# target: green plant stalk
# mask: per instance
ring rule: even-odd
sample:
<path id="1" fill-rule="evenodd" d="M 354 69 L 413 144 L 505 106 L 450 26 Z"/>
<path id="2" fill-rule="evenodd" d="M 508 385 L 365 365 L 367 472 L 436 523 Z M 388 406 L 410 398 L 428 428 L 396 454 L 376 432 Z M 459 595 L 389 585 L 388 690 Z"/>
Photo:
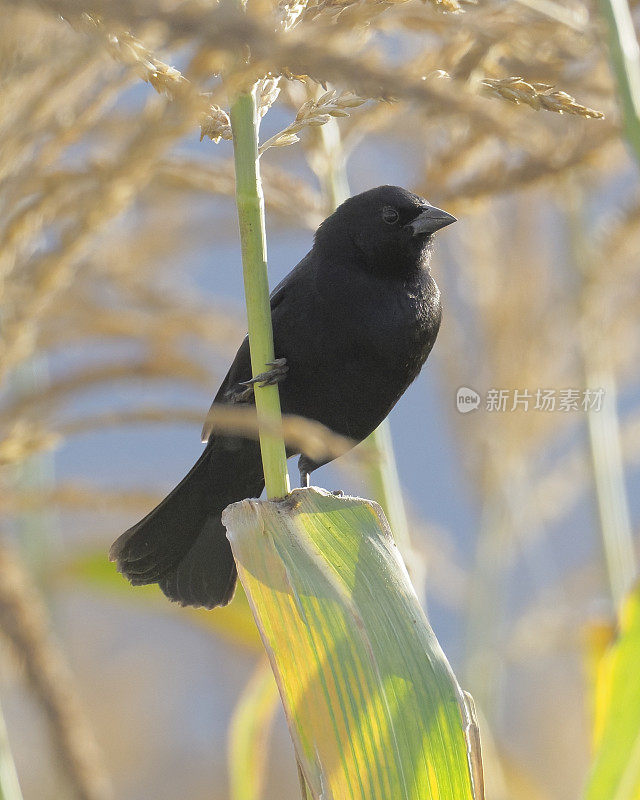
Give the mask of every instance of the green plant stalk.
<path id="1" fill-rule="evenodd" d="M 251 91 L 238 95 L 231 107 L 231 111 L 236 177 L 236 196 L 240 233 L 252 371 L 254 376 L 267 371 L 275 356 L 268 285 L 264 204 L 258 162 L 258 119 L 254 87 Z M 267 496 L 271 498 L 283 497 L 290 492 L 283 437 L 260 433 L 260 443 Z M 281 420 L 281 411 L 277 386 L 254 386 L 258 420 Z"/>
<path id="2" fill-rule="evenodd" d="M 22 800 L 22 795 L 15 766 L 10 747 L 5 723 L 1 708 L 0 709 L 0 800 Z"/>
<path id="3" fill-rule="evenodd" d="M 640 50 L 634 29 L 633 21 L 627 0 L 600 0 L 600 7 L 608 26 L 610 57 L 618 85 L 622 107 L 625 135 L 635 154 L 636 159 L 640 164 Z"/>
<path id="4" fill-rule="evenodd" d="M 373 459 L 367 473 L 373 496 L 383 509 L 395 539 L 409 566 L 416 559 L 409 557 L 413 549 L 411 543 L 408 522 L 397 467 L 389 423 L 386 419 L 367 439 L 366 443 L 373 449 L 377 457 Z M 319 175 L 323 192 L 332 210 L 336 208 L 351 195 L 346 170 L 346 155 L 337 121 L 332 119 L 318 129 L 325 156 L 324 162 L 327 166 Z M 425 581 L 417 580 L 416 570 L 410 572 L 414 586 L 421 599 L 424 595 L 424 586 L 418 584 Z"/>

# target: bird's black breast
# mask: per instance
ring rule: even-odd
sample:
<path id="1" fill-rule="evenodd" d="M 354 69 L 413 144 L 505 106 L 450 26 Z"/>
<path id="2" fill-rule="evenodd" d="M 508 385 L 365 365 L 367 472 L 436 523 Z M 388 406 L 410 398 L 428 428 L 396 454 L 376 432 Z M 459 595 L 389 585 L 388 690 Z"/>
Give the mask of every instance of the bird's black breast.
<path id="1" fill-rule="evenodd" d="M 342 434 L 361 441 L 383 420 L 412 381 L 416 378 L 434 343 L 440 323 L 440 303 L 438 287 L 426 270 L 405 281 L 384 279 L 354 271 L 323 271 L 311 269 L 303 272 L 296 284 L 285 288 L 287 296 L 281 300 L 274 314 L 274 340 L 276 356 L 288 358 L 289 373 L 279 387 L 283 411 L 315 419 Z"/>

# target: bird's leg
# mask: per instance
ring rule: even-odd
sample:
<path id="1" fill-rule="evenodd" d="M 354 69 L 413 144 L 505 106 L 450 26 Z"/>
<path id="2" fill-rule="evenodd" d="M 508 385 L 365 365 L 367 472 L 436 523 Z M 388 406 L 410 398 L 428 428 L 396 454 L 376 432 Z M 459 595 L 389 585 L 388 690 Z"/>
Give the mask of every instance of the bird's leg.
<path id="1" fill-rule="evenodd" d="M 240 382 L 227 392 L 227 397 L 234 402 L 240 402 L 248 400 L 254 395 L 254 386 L 258 385 L 262 387 L 272 385 L 276 385 L 284 379 L 288 372 L 288 366 L 285 358 L 278 358 L 271 362 L 267 362 L 267 365 L 272 368 L 246 381 Z"/>
<path id="2" fill-rule="evenodd" d="M 310 485 L 310 474 L 314 467 L 313 462 L 304 455 L 301 455 L 298 461 L 298 467 L 300 475 L 300 488 L 308 488 Z"/>

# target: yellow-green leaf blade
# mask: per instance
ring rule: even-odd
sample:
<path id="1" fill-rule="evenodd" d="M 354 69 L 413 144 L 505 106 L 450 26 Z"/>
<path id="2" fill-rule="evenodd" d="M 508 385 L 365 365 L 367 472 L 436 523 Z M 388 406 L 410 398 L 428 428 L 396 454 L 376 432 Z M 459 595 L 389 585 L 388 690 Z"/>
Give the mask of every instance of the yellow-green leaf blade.
<path id="1" fill-rule="evenodd" d="M 598 674 L 595 709 L 596 747 L 595 757 L 585 794 L 586 800 L 640 800 L 640 583 L 628 596 L 622 615 L 620 635 L 617 641 L 604 656 Z"/>
<path id="2" fill-rule="evenodd" d="M 268 739 L 278 703 L 278 694 L 269 664 L 264 656 L 260 660 L 250 680 L 242 693 L 234 710 L 229 732 L 228 761 L 229 769 L 230 797 L 234 800 L 258 800 L 262 795 L 268 751 Z"/>
<path id="3" fill-rule="evenodd" d="M 295 490 L 287 500 L 278 502 L 245 501 L 230 506 L 223 514 L 241 577 L 273 666 L 301 766 L 314 797 L 392 800 L 473 799 L 470 750 L 465 733 L 471 722 L 461 690 L 415 596 L 383 516 L 376 505 L 356 498 L 336 497 L 319 489 Z"/>

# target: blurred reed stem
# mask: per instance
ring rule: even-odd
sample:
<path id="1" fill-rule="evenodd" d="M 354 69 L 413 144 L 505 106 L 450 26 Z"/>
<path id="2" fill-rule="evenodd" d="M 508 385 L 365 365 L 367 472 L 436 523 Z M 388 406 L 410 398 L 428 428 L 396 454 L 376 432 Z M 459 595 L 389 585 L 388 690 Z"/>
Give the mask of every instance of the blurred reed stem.
<path id="1" fill-rule="evenodd" d="M 376 457 L 372 459 L 367 469 L 368 477 L 375 499 L 382 507 L 388 520 L 398 547 L 406 558 L 412 550 L 408 522 L 397 466 L 390 426 L 388 420 L 384 420 L 376 430 L 370 435 L 366 441 L 375 451 Z M 418 592 L 420 587 L 414 586 Z"/>
<path id="2" fill-rule="evenodd" d="M 259 120 L 254 86 L 250 91 L 239 94 L 231 106 L 231 112 L 236 178 L 236 195 L 242 254 L 244 282 L 252 371 L 253 376 L 266 372 L 275 357 L 268 284 L 264 202 L 259 169 L 258 152 L 258 136 Z M 273 498 L 285 496 L 289 491 L 285 446 L 283 438 L 270 433 L 260 433 L 260 443 L 267 496 Z M 254 385 L 255 402 L 259 421 L 282 422 L 278 387 Z"/>
<path id="3" fill-rule="evenodd" d="M 91 728 L 84 715 L 75 680 L 50 632 L 50 622 L 46 609 L 28 573 L 4 543 L 0 541 L 0 629 L 21 664 L 27 683 L 48 721 L 57 764 L 64 770 L 69 783 L 68 795 L 81 800 L 113 800 L 114 794 Z"/>
<path id="4" fill-rule="evenodd" d="M 637 565 L 625 483 L 619 418 L 617 408 L 616 381 L 603 331 L 598 286 L 592 284 L 597 277 L 600 264 L 590 240 L 588 226 L 584 218 L 584 200 L 582 190 L 574 184 L 569 186 L 567 223 L 569 232 L 569 245 L 574 268 L 580 276 L 581 283 L 578 296 L 583 370 L 586 389 L 603 390 L 601 409 L 587 408 L 587 427 L 603 549 L 611 594 L 616 613 L 620 612 L 622 602 L 637 574 Z"/>
<path id="5" fill-rule="evenodd" d="M 635 154 L 636 160 L 640 163 L 640 50 L 634 28 L 633 20 L 627 0 L 600 0 L 600 7 L 608 26 L 610 59 L 617 80 L 622 108 L 625 135 Z"/>
<path id="6" fill-rule="evenodd" d="M 521 4 L 535 11 L 540 14 L 548 17 L 577 31 L 582 31 L 586 28 L 588 21 L 588 15 L 580 12 L 577 8 L 567 8 L 562 4 L 555 2 L 555 0 L 516 0 Z"/>
<path id="7" fill-rule="evenodd" d="M 14 762 L 10 746 L 6 727 L 1 707 L 0 708 L 0 800 L 22 800 L 22 795 Z"/>
<path id="8" fill-rule="evenodd" d="M 617 613 L 621 611 L 622 604 L 637 574 L 637 564 L 625 485 L 615 380 L 610 371 L 592 369 L 586 358 L 584 363 L 587 387 L 605 389 L 601 411 L 589 410 L 587 416 L 589 440 L 603 546 L 611 593 Z"/>
<path id="9" fill-rule="evenodd" d="M 45 589 L 47 567 L 50 561 L 52 540 L 51 513 L 49 509 L 25 510 L 16 517 L 21 551 L 27 560 L 30 571 L 38 581 L 40 587 Z M 41 452 L 27 458 L 17 466 L 16 484 L 22 492 L 52 493 L 55 484 L 53 452 Z M 46 392 L 50 382 L 47 358 L 43 355 L 37 355 L 15 369 L 10 379 L 11 389 L 20 396 Z"/>
<path id="10" fill-rule="evenodd" d="M 367 438 L 366 443 L 376 454 L 367 467 L 367 477 L 374 497 L 383 509 L 400 550 L 409 564 L 415 560 L 411 543 L 408 523 L 396 461 L 390 427 L 388 420 L 384 420 L 378 428 Z M 351 195 L 346 168 L 347 157 L 343 144 L 338 123 L 334 118 L 318 128 L 323 154 L 322 169 L 317 170 L 323 193 L 331 210 L 335 209 Z M 424 598 L 424 569 L 410 570 L 414 587 L 420 598 Z"/>
<path id="11" fill-rule="evenodd" d="M 512 485 L 503 474 L 502 481 L 490 480 L 484 488 L 484 498 L 476 542 L 474 566 L 470 581 L 468 611 L 466 624 L 465 657 L 463 683 L 470 687 L 477 705 L 489 722 L 491 728 L 497 724 L 500 715 L 498 707 L 499 689 L 503 668 L 502 640 L 504 629 L 505 595 L 505 582 L 510 551 L 512 544 L 513 521 L 509 512 L 507 497 Z M 500 457 L 492 449 L 486 454 L 487 474 L 491 471 L 491 459 Z"/>
<path id="12" fill-rule="evenodd" d="M 279 699 L 278 691 L 268 659 L 264 655 L 259 661 L 250 679 L 242 692 L 234 710 L 229 731 L 228 750 L 228 761 L 230 792 L 231 800 L 258 800 L 262 797 L 269 747 L 269 738 Z"/>

